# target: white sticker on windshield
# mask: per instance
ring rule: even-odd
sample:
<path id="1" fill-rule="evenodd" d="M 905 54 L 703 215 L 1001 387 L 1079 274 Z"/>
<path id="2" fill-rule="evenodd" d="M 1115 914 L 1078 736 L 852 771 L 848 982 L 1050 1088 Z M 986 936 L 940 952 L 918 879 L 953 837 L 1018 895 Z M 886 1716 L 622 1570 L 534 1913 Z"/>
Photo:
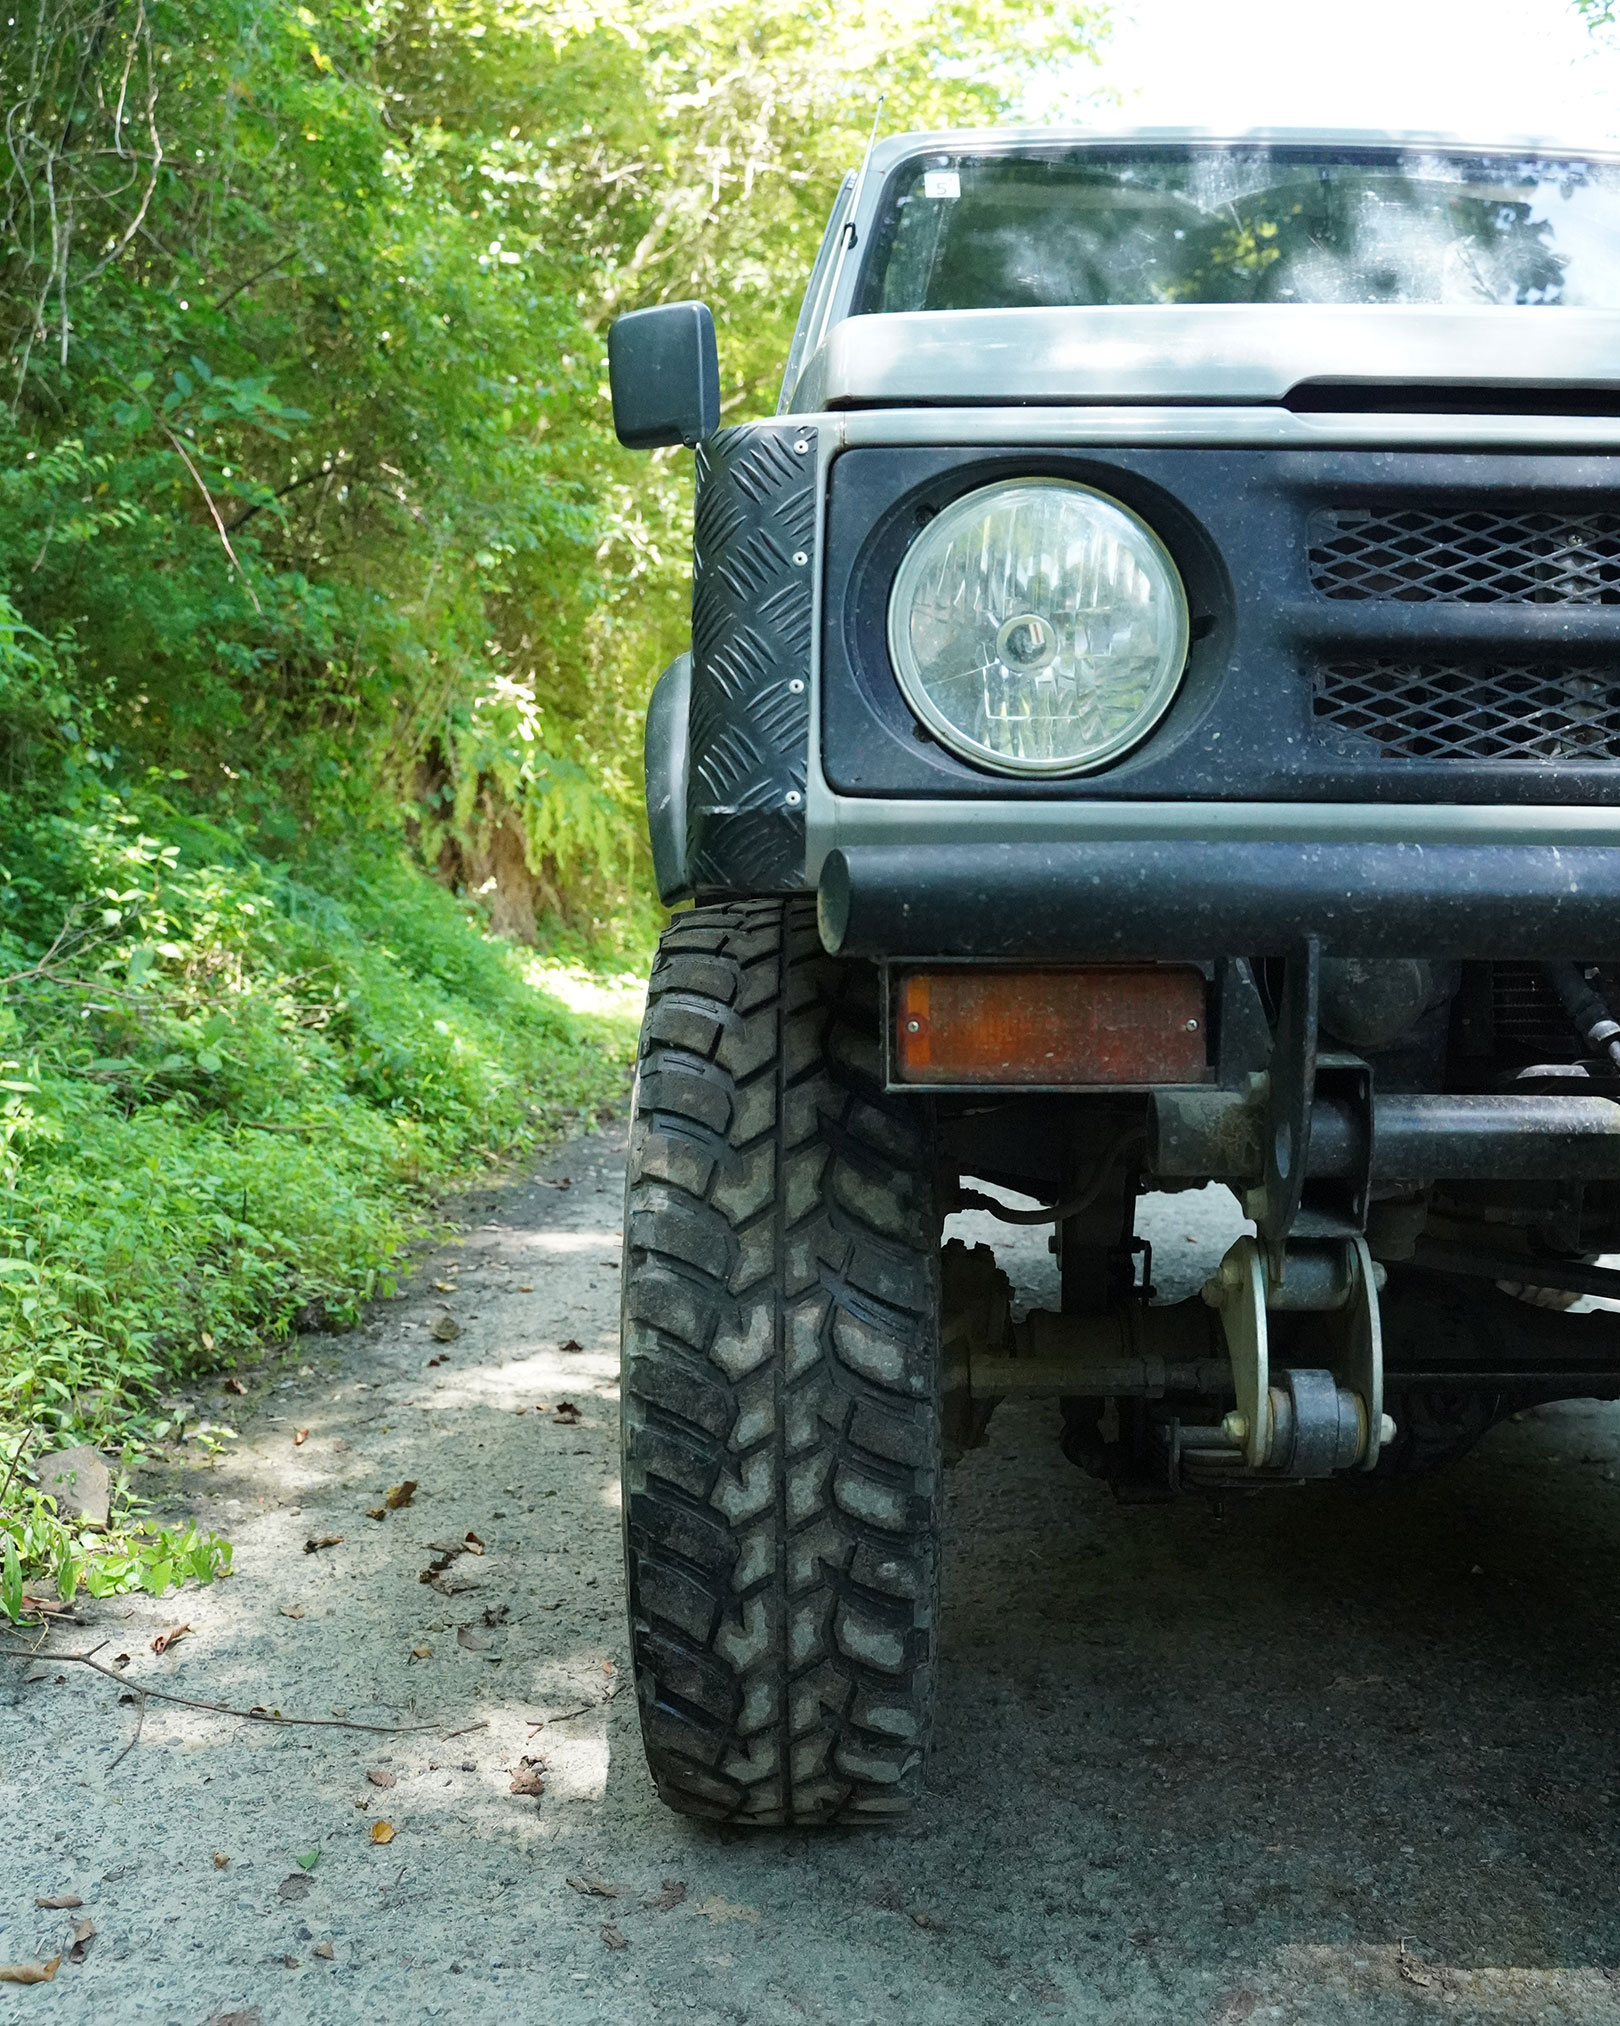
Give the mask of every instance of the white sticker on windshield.
<path id="1" fill-rule="evenodd" d="M 923 180 L 923 194 L 926 199 L 949 201 L 957 200 L 960 195 L 960 175 L 955 169 L 925 169 Z"/>

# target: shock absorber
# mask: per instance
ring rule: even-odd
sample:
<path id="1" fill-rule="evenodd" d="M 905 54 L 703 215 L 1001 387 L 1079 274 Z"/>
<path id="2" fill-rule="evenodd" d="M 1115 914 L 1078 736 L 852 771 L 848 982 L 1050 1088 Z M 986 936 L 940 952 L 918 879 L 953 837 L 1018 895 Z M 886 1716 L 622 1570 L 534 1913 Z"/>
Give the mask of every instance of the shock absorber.
<path id="1" fill-rule="evenodd" d="M 1579 965 L 1572 961 L 1545 963 L 1543 972 L 1585 1043 L 1597 1054 L 1605 1055 L 1620 1068 L 1620 1023 L 1615 1020 L 1601 993 L 1587 978 Z"/>

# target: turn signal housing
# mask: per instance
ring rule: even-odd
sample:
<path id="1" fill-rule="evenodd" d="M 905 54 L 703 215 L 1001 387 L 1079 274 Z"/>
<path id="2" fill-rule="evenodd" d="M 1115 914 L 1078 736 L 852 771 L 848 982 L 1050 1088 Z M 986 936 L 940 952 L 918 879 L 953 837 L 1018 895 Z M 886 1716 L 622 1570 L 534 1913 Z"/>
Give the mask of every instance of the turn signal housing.
<path id="1" fill-rule="evenodd" d="M 893 981 L 892 1082 L 906 1086 L 1074 1089 L 1210 1082 L 1206 1030 L 1207 980 L 1193 965 L 1146 964 L 1031 969 L 956 967 L 902 972 Z"/>

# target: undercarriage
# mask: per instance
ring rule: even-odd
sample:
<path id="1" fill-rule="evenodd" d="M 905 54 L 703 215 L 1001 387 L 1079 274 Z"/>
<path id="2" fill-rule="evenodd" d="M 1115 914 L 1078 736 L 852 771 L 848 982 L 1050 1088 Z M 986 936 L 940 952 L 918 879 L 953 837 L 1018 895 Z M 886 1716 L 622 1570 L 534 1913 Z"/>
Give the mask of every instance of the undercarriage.
<path id="1" fill-rule="evenodd" d="M 1061 1271 L 1061 1309 L 1015 1317 L 1010 1287 L 988 1248 L 948 1244 L 944 1256 L 945 1431 L 949 1454 L 981 1441 L 997 1401 L 1033 1393 L 1062 1401 L 1065 1453 L 1129 1498 L 1426 1469 L 1460 1454 L 1502 1414 L 1555 1398 L 1620 1396 L 1620 1315 L 1586 1299 L 1620 1297 L 1620 1273 L 1595 1261 L 1620 1247 L 1620 1096 L 1612 984 L 1601 966 L 1324 960 L 1310 943 L 1297 956 L 1264 965 L 1234 960 L 1207 967 L 1207 1081 L 1128 1091 L 973 1096 L 961 1087 L 935 1098 L 947 1201 L 1019 1222 L 1050 1221 Z M 1234 1243 L 1198 1296 L 1156 1304 L 1151 1253 L 1134 1231 L 1140 1197 L 1212 1183 L 1230 1186 L 1254 1228 Z M 918 1080 L 906 1061 L 906 1005 L 954 1006 L 949 992 L 920 993 L 911 973 L 890 983 L 898 1020 L 888 1063 L 893 1087 Z M 1142 982 L 1100 966 L 1068 972 L 1100 996 L 1130 994 L 1139 1020 Z M 1039 991 L 1034 973 L 1000 972 L 1003 999 Z M 971 1185 L 976 1178 L 1044 1206 L 1020 1212 Z M 1151 1051 L 1152 1035 L 1137 1030 L 1119 1046 Z"/>

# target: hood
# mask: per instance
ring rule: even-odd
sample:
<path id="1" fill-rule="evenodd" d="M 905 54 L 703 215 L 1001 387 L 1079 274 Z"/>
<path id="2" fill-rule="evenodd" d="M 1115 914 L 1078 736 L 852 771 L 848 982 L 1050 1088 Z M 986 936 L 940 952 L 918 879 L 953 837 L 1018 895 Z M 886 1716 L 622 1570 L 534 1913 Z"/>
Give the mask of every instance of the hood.
<path id="1" fill-rule="evenodd" d="M 1422 406 L 1410 394 L 1423 387 L 1502 393 L 1588 389 L 1620 397 L 1620 311 L 1538 307 L 1171 305 L 912 312 L 851 317 L 834 324 L 807 364 L 792 401 L 793 410 L 950 405 L 1175 403 L 1378 407 L 1377 389 L 1403 390 L 1400 407 Z"/>

